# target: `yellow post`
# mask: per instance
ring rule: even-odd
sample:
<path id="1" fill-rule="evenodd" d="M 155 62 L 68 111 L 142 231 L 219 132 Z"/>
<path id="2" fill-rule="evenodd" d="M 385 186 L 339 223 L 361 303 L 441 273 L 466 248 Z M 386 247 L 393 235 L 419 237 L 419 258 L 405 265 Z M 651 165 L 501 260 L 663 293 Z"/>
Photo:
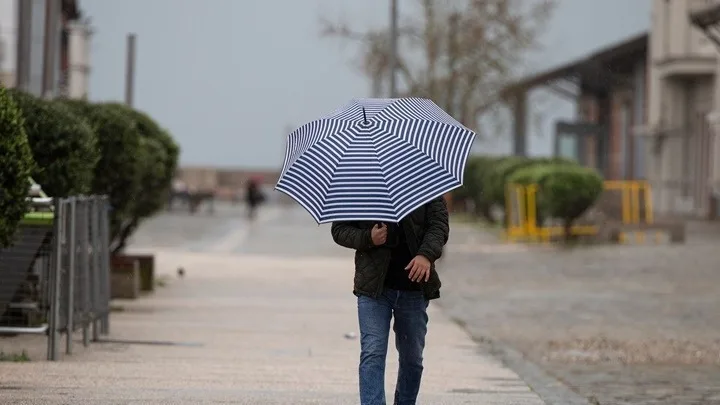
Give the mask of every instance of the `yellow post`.
<path id="1" fill-rule="evenodd" d="M 505 191 L 505 206 L 506 210 L 505 215 L 506 216 L 505 220 L 505 224 L 507 239 L 508 243 L 513 241 L 512 228 L 512 202 L 513 204 L 512 197 L 512 185 L 508 184 Z"/>
<path id="2" fill-rule="evenodd" d="M 641 219 L 640 212 L 640 183 L 635 181 L 630 184 L 632 196 L 632 224 L 640 224 Z M 635 231 L 635 241 L 638 243 L 644 243 L 645 237 L 645 233 L 642 231 Z"/>
<path id="3" fill-rule="evenodd" d="M 621 204 L 622 216 L 622 220 L 623 224 L 627 224 L 631 223 L 631 204 L 630 191 L 627 185 L 622 185 L 624 186 L 620 187 L 622 203 Z"/>
<path id="4" fill-rule="evenodd" d="M 527 229 L 530 239 L 534 241 L 538 238 L 537 227 L 537 206 L 536 201 L 537 185 L 530 185 L 526 187 L 527 203 Z"/>
<path id="5" fill-rule="evenodd" d="M 653 223 L 654 219 L 653 207 L 651 187 L 648 183 L 644 183 L 644 193 L 645 217 L 646 223 L 651 224 Z"/>
<path id="6" fill-rule="evenodd" d="M 637 182 L 633 182 L 630 184 L 632 200 L 631 204 L 632 208 L 632 224 L 640 224 L 640 211 L 639 207 L 640 203 L 639 198 L 639 185 Z"/>
<path id="7" fill-rule="evenodd" d="M 546 244 L 550 243 L 552 235 L 552 231 L 551 233 L 552 228 L 548 227 L 543 227 L 541 230 L 541 239 L 544 244 Z"/>
<path id="8" fill-rule="evenodd" d="M 518 229 L 521 237 L 527 237 L 527 218 L 526 214 L 527 210 L 527 205 L 525 191 L 524 187 L 519 185 L 515 185 L 516 196 L 518 203 Z"/>

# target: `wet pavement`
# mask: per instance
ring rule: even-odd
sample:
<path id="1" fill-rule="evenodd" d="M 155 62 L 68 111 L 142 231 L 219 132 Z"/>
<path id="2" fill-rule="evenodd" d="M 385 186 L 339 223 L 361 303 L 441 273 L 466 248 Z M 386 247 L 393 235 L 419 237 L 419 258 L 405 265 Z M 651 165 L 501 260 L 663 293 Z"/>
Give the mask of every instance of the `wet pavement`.
<path id="1" fill-rule="evenodd" d="M 251 405 L 290 404 L 340 405 L 357 403 L 357 362 L 360 346 L 357 339 L 356 300 L 351 294 L 353 274 L 351 252 L 333 245 L 327 225 L 319 227 L 301 210 L 267 207 L 253 224 L 246 222 L 239 207 L 218 206 L 215 214 L 182 215 L 169 213 L 148 221 L 135 237 L 131 250 L 156 252 L 158 277 L 166 284 L 151 295 L 132 301 L 115 300 L 109 340 L 85 348 L 78 344 L 74 354 L 52 364 L 38 359 L 25 363 L 0 363 L 0 403 L 33 405 L 88 404 L 247 404 Z M 501 405 L 540 405 L 544 403 L 517 374 L 477 347 L 464 330 L 447 317 L 434 303 L 429 310 L 431 322 L 425 359 L 426 370 L 419 403 L 438 405 L 482 404 Z M 390 393 L 396 376 L 398 354 L 390 347 L 386 387 Z M 185 277 L 176 277 L 175 268 L 184 266 Z M 29 339 L 18 343 L 31 344 Z"/>
<path id="2" fill-rule="evenodd" d="M 453 224 L 450 243 L 439 266 L 443 283 L 442 298 L 434 303 L 430 331 L 444 335 L 428 346 L 428 393 L 423 404 L 508 404 L 543 403 L 527 394 L 526 383 L 549 404 L 720 405 L 720 229 L 695 223 L 687 245 L 603 246 L 559 249 L 500 243 L 494 232 L 463 224 Z M 166 274 L 172 275 L 174 267 L 184 262 L 188 272 L 187 280 L 174 280 L 153 297 L 127 305 L 128 310 L 114 315 L 113 331 L 128 340 L 150 332 L 157 338 L 182 342 L 215 342 L 193 332 L 198 325 L 211 328 L 217 317 L 232 321 L 216 332 L 219 346 L 202 365 L 210 376 L 193 381 L 193 365 L 204 349 L 181 347 L 148 350 L 139 345 L 113 344 L 92 347 L 90 355 L 113 353 L 124 365 L 119 374 L 130 387 L 137 383 L 131 375 L 145 361 L 152 372 L 169 363 L 178 371 L 178 378 L 164 383 L 168 388 L 147 388 L 135 400 L 97 401 L 113 391 L 96 388 L 70 402 L 20 402 L 25 403 L 101 403 L 135 404 L 176 403 L 183 396 L 199 403 L 299 404 L 355 404 L 354 377 L 357 342 L 340 337 L 354 327 L 350 252 L 332 244 L 328 225 L 316 226 L 303 210 L 266 207 L 255 224 L 243 219 L 241 207 L 219 205 L 213 215 L 164 214 L 147 222 L 135 238 L 135 248 L 160 251 Z M 179 307 L 194 312 L 183 297 L 202 298 L 212 290 L 220 309 L 252 308 L 270 320 L 270 325 L 262 324 L 260 316 L 235 321 L 231 311 L 207 315 L 198 310 L 189 321 L 176 314 Z M 51 367 L 77 366 L 78 379 L 105 369 L 99 359 L 93 369 L 82 364 L 87 359 L 78 354 Z M 281 304 L 268 304 L 292 293 L 276 286 L 288 284 L 293 292 L 319 283 L 321 291 Z M 53 375 L 59 382 L 41 393 L 71 392 L 79 384 Z M 322 336 L 315 344 L 290 344 L 280 332 L 306 340 L 314 329 Z M 309 346 L 313 355 L 327 347 L 310 373 L 297 366 L 307 360 Z M 450 376 L 451 364 L 459 363 L 470 370 L 466 379 Z M 467 329 L 475 342 L 462 338 L 446 317 Z M 244 333 L 242 344 L 222 340 L 235 333 Z M 0 389 L 0 398 L 18 398 L 19 393 Z M 247 288 L 246 283 L 265 286 L 260 293 Z M 227 297 L 245 294 L 248 298 L 234 303 Z M 324 308 L 324 315 L 314 319 L 312 312 Z M 300 394 L 300 387 L 313 387 L 308 394 Z M 163 323 L 175 325 L 175 329 L 161 330 Z M 511 366 L 512 372 L 499 366 L 498 361 Z M 101 381 L 116 378 L 108 372 Z M 151 377 L 148 385 L 161 384 Z M 433 373 L 446 374 L 450 382 Z"/>
<path id="3" fill-rule="evenodd" d="M 573 400 L 564 387 L 548 388 L 556 378 L 591 403 L 650 405 L 720 404 L 720 310 L 720 254 L 717 250 L 720 229 L 701 223 L 691 223 L 687 245 L 640 245 L 583 247 L 567 250 L 502 243 L 493 231 L 455 222 L 445 257 L 439 266 L 444 285 L 438 305 L 459 324 L 464 326 L 484 350 L 493 352 L 516 369 L 538 391 L 549 391 L 544 397 L 549 403 L 569 403 Z M 332 244 L 328 226 L 315 226 L 303 210 L 264 213 L 269 220 L 235 246 L 225 246 L 229 251 L 291 257 L 347 257 L 347 251 Z M 519 360 L 512 364 L 497 347 L 519 351 Z M 527 372 L 534 364 L 552 377 L 537 378 Z"/>
<path id="4" fill-rule="evenodd" d="M 439 302 L 447 314 L 466 327 L 475 338 L 488 348 L 496 346 L 513 348 L 596 404 L 675 405 L 720 404 L 720 254 L 718 247 L 720 232 L 715 228 L 693 224 L 693 228 L 703 228 L 703 233 L 692 233 L 686 245 L 640 245 L 580 247 L 573 249 L 529 248 L 523 245 L 497 246 L 497 235 L 461 224 L 453 227 L 453 241 L 467 239 L 475 250 L 450 245 L 448 257 L 443 264 L 441 277 L 444 283 L 444 298 Z"/>
<path id="5" fill-rule="evenodd" d="M 304 210 L 296 208 L 290 208 L 274 205 L 261 207 L 256 221 L 250 222 L 244 218 L 243 207 L 226 204 L 218 204 L 213 214 L 202 212 L 192 216 L 185 213 L 168 213 L 147 221 L 133 239 L 133 244 L 147 250 L 148 247 L 179 250 L 254 255 L 268 255 L 282 257 L 329 257 L 348 258 L 348 251 L 334 244 L 330 234 L 330 225 L 317 225 Z"/>

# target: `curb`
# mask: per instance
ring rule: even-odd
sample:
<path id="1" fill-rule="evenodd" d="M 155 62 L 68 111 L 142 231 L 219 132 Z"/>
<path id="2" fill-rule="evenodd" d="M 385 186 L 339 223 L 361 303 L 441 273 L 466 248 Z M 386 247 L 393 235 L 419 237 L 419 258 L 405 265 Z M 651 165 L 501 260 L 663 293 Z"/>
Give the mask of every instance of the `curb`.
<path id="1" fill-rule="evenodd" d="M 574 391 L 569 387 L 536 364 L 519 351 L 502 342 L 495 341 L 475 331 L 463 322 L 455 318 L 451 318 L 468 333 L 480 352 L 487 355 L 493 356 L 514 372 L 548 405 L 597 405 Z"/>

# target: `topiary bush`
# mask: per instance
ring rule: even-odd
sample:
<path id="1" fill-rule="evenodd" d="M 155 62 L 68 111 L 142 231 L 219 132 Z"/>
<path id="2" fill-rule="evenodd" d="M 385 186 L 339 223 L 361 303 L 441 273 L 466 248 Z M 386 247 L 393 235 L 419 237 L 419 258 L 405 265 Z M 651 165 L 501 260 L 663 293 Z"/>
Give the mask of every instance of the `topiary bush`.
<path id="1" fill-rule="evenodd" d="M 504 208 L 505 204 L 506 187 L 509 182 L 510 177 L 517 171 L 532 166 L 551 164 L 555 164 L 577 166 L 576 162 L 568 159 L 556 157 L 544 157 L 534 158 L 511 156 L 496 164 L 488 173 L 483 182 L 487 200 L 492 205 L 497 205 Z"/>
<path id="2" fill-rule="evenodd" d="M 34 159 L 37 164 L 32 176 L 48 195 L 55 197 L 66 197 L 71 195 L 86 194 L 91 191 L 95 166 L 100 157 L 95 134 L 89 125 L 65 106 L 59 103 L 45 101 L 29 94 L 10 89 L 10 94 L 20 109 L 24 117 L 24 127 Z"/>
<path id="3" fill-rule="evenodd" d="M 91 189 L 94 194 L 107 195 L 111 206 L 110 219 L 110 228 L 111 248 L 116 252 L 120 242 L 119 238 L 123 228 L 132 218 L 137 201 L 145 191 L 142 186 L 143 161 L 144 157 L 140 135 L 135 122 L 126 115 L 121 113 L 115 108 L 106 104 L 93 104 L 78 100 L 63 100 L 62 103 L 70 108 L 78 115 L 83 117 L 97 135 L 97 141 L 100 157 L 95 167 L 94 176 Z"/>
<path id="4" fill-rule="evenodd" d="M 507 180 L 507 184 L 531 185 L 534 184 L 540 186 L 544 181 L 547 175 L 551 173 L 556 163 L 540 163 L 526 166 L 519 169 L 512 173 Z M 543 226 L 546 218 L 549 216 L 545 201 L 536 194 L 535 197 L 535 206 L 536 210 L 535 214 L 537 226 Z"/>
<path id="5" fill-rule="evenodd" d="M 29 178 L 35 166 L 25 130 L 22 115 L 16 104 L 5 88 L 0 87 L 0 139 L 0 247 L 7 247 L 13 244 L 18 224 L 28 210 L 28 203 L 27 199 L 30 185 Z"/>
<path id="6" fill-rule="evenodd" d="M 129 221 L 125 224 L 118 237 L 118 249 L 122 249 L 128 239 L 144 219 L 149 218 L 163 208 L 166 204 L 178 163 L 179 153 L 179 148 L 167 131 L 163 130 L 155 121 L 146 114 L 122 104 L 114 103 L 109 103 L 105 105 L 134 122 L 140 137 L 140 151 L 139 160 L 143 193 L 138 196 Z"/>
<path id="7" fill-rule="evenodd" d="M 510 176 L 515 170 L 525 165 L 529 164 L 530 160 L 523 157 L 510 156 L 493 166 L 491 170 L 482 178 L 482 185 L 487 201 L 492 205 L 504 206 L 505 202 L 505 190 L 506 178 Z"/>
<path id="8" fill-rule="evenodd" d="M 603 178 L 596 170 L 578 165 L 556 164 L 535 165 L 518 171 L 511 176 L 510 182 L 521 184 L 538 184 L 537 202 L 538 218 L 550 217 L 562 220 L 566 239 L 572 238 L 571 230 L 574 221 L 578 218 L 597 201 L 603 190 Z"/>
<path id="9" fill-rule="evenodd" d="M 458 198 L 473 201 L 474 209 L 473 215 L 480 216 L 492 223 L 496 221 L 491 213 L 491 205 L 486 197 L 483 180 L 488 174 L 494 166 L 503 161 L 506 157 L 496 156 L 472 156 L 466 163 L 464 174 L 464 186 L 457 190 Z"/>
<path id="10" fill-rule="evenodd" d="M 570 238 L 570 232 L 573 222 L 597 201 L 603 190 L 603 178 L 595 169 L 573 165 L 553 165 L 541 180 L 540 187 L 541 197 L 549 215 L 562 220 L 564 225 L 566 238 Z"/>

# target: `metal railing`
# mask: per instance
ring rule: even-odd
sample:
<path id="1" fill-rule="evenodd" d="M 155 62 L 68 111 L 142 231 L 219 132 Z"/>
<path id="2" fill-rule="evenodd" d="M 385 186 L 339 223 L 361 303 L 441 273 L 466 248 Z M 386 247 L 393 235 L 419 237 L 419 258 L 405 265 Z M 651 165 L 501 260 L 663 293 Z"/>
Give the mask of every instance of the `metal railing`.
<path id="1" fill-rule="evenodd" d="M 564 230 L 560 223 L 549 218 L 539 218 L 542 214 L 538 208 L 538 196 L 541 191 L 537 185 L 508 184 L 506 188 L 506 227 L 504 236 L 508 242 L 520 241 L 524 242 L 531 241 L 549 242 L 553 237 L 563 235 Z M 626 225 L 652 224 L 654 220 L 652 200 L 652 191 L 650 185 L 644 181 L 611 181 L 604 181 L 604 190 L 594 205 L 595 210 L 600 212 L 603 217 L 601 222 L 616 222 Z M 576 236 L 590 236 L 599 234 L 599 222 L 573 225 L 570 231 Z M 645 231 L 638 231 L 636 237 L 640 243 L 645 242 Z M 620 233 L 620 242 L 624 241 L 624 233 Z M 655 240 L 660 239 L 657 233 Z"/>
<path id="2" fill-rule="evenodd" d="M 82 196 L 63 199 L 34 199 L 32 212 L 28 213 L 18 229 L 18 234 L 13 246 L 0 250 L 0 334 L 47 334 L 47 359 L 58 360 L 61 337 L 65 335 L 65 352 L 70 355 L 73 350 L 73 333 L 82 330 L 83 343 L 86 347 L 91 340 L 98 341 L 100 335 L 109 333 L 110 291 L 109 232 L 108 205 L 106 197 Z"/>

